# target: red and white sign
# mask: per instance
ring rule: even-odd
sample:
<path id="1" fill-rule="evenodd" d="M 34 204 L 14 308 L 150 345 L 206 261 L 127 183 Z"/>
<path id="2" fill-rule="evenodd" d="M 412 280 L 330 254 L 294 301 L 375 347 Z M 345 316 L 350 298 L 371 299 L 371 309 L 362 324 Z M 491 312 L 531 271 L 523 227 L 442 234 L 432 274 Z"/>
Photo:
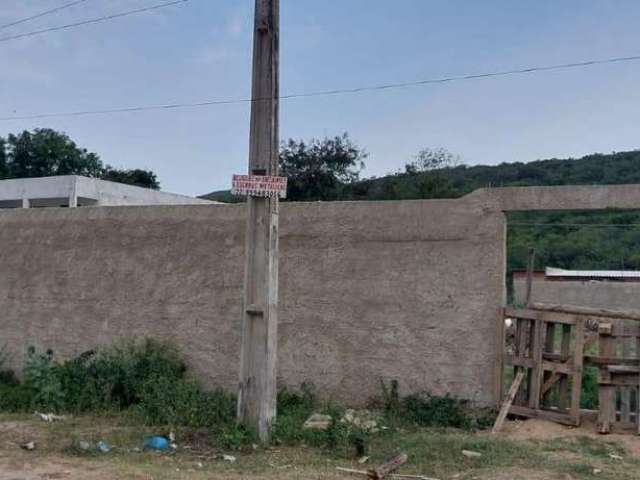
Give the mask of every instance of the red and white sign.
<path id="1" fill-rule="evenodd" d="M 279 176 L 267 176 L 245 175 L 233 175 L 232 180 L 232 186 L 231 193 L 235 195 L 262 197 L 273 197 L 286 198 L 287 178 Z"/>

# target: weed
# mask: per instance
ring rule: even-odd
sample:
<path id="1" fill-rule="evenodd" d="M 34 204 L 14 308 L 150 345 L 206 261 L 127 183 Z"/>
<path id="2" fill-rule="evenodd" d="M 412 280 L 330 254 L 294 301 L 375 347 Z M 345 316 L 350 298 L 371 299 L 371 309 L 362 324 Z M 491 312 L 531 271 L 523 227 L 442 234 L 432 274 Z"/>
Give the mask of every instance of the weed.
<path id="1" fill-rule="evenodd" d="M 24 370 L 24 385 L 30 394 L 29 408 L 38 408 L 55 411 L 60 411 L 64 405 L 64 394 L 60 380 L 56 370 L 56 365 L 53 360 L 53 353 L 50 349 L 45 353 L 38 353 L 34 347 L 29 348 Z"/>
<path id="2" fill-rule="evenodd" d="M 212 434 L 222 448 L 229 449 L 238 450 L 246 446 L 257 442 L 257 436 L 256 432 L 242 425 L 238 424 L 234 421 L 217 427 L 212 430 Z"/>
<path id="3" fill-rule="evenodd" d="M 176 348 L 169 344 L 149 339 L 138 341 L 127 341 L 96 352 L 90 351 L 66 362 L 58 363 L 53 360 L 53 352 L 40 353 L 33 347 L 29 348 L 24 369 L 24 383 L 20 385 L 14 375 L 5 371 L 0 377 L 0 385 L 4 393 L 0 402 L 0 409 L 11 411 L 25 411 L 35 408 L 53 411 L 86 412 L 95 412 L 125 409 L 140 402 L 144 384 L 149 378 L 162 377 L 169 382 L 182 380 L 187 367 L 180 358 Z"/>
<path id="4" fill-rule="evenodd" d="M 22 384 L 8 385 L 4 385 L 0 384 L 0 411 L 15 413 L 26 411 L 30 407 L 32 398 L 32 392 Z"/>
<path id="5" fill-rule="evenodd" d="M 389 388 L 387 386 L 382 378 L 381 380 L 382 402 L 382 406 L 387 414 L 399 414 L 401 406 L 399 391 L 399 382 L 396 380 L 391 380 Z"/>
<path id="6" fill-rule="evenodd" d="M 317 397 L 313 385 L 305 382 L 300 387 L 299 391 L 294 390 L 284 386 L 278 393 L 277 398 L 277 405 L 278 411 L 304 410 L 308 412 L 313 410 L 317 405 Z"/>
<path id="7" fill-rule="evenodd" d="M 6 369 L 6 365 L 9 360 L 9 354 L 7 351 L 6 345 L 3 345 L 0 349 L 0 385 L 14 386 L 19 383 L 13 370 Z"/>
<path id="8" fill-rule="evenodd" d="M 467 402 L 448 395 L 442 396 L 436 396 L 428 394 L 413 394 L 402 399 L 402 411 L 406 419 L 420 426 L 433 427 L 451 427 L 469 430 L 473 427 L 472 419 L 467 412 Z"/>
<path id="9" fill-rule="evenodd" d="M 220 390 L 205 393 L 195 381 L 182 379 L 177 380 L 166 376 L 154 375 L 143 384 L 140 400 L 136 407 L 146 423 L 156 425 L 184 426 L 192 428 L 210 427 L 233 423 L 235 419 L 235 397 Z"/>
<path id="10" fill-rule="evenodd" d="M 586 366 L 583 371 L 581 396 L 580 403 L 581 408 L 594 410 L 598 408 L 599 403 L 598 392 L 598 367 Z"/>
<path id="11" fill-rule="evenodd" d="M 151 377 L 163 377 L 169 380 L 178 380 L 183 378 L 186 371 L 186 365 L 181 359 L 177 350 L 172 344 L 152 339 L 145 339 L 138 341 L 127 341 L 103 350 L 94 355 L 87 356 L 84 363 L 85 371 L 80 367 L 78 380 L 83 381 L 86 376 L 95 384 L 94 390 L 105 395 L 107 405 L 114 405 L 121 409 L 139 403 L 144 383 Z"/>

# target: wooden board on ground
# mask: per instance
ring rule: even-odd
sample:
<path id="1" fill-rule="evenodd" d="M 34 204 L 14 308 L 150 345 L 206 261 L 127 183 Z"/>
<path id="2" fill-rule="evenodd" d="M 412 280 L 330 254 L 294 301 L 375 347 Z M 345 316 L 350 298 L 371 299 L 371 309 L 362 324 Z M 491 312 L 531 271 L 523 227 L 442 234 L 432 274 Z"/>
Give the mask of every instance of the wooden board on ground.
<path id="1" fill-rule="evenodd" d="M 493 427 L 492 432 L 494 434 L 498 433 L 501 429 L 503 425 L 505 419 L 513 403 L 515 397 L 517 393 L 524 378 L 524 372 L 521 368 L 517 374 L 509 390 L 506 398 L 500 410 L 499 414 Z"/>

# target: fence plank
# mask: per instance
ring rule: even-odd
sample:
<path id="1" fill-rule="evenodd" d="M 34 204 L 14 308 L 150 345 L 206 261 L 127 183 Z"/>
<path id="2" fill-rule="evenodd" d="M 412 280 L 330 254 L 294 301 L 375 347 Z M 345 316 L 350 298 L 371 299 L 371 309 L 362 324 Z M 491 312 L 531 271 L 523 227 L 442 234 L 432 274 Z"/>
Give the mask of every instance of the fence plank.
<path id="1" fill-rule="evenodd" d="M 567 375 L 562 375 L 559 382 L 559 407 L 565 410 L 570 406 L 569 397 L 569 380 Z M 562 325 L 561 351 L 560 351 L 562 358 L 566 358 L 570 355 L 571 332 L 571 325 Z"/>
<path id="2" fill-rule="evenodd" d="M 533 409 L 540 409 L 540 390 L 542 382 L 543 368 L 542 362 L 543 348 L 542 339 L 543 341 L 543 326 L 544 322 L 541 320 L 537 320 L 533 322 L 531 340 L 532 356 L 534 360 L 534 367 L 531 371 L 531 387 L 529 395 L 529 407 Z"/>
<path id="3" fill-rule="evenodd" d="M 615 386 L 607 384 L 608 385 L 599 384 L 599 403 L 598 426 L 598 432 L 602 434 L 607 434 L 611 432 L 611 425 L 615 420 Z M 599 348 L 599 356 L 610 357 L 615 356 L 614 339 L 610 335 L 610 329 L 605 325 L 600 325 Z M 600 371 L 600 378 L 604 379 L 612 377 L 605 366 L 601 366 Z"/>
<path id="4" fill-rule="evenodd" d="M 630 422 L 631 387 L 620 387 L 621 394 L 620 419 L 623 422 Z M 623 337 L 618 339 L 621 344 L 621 351 L 623 357 L 628 357 L 630 354 L 630 338 Z"/>
<path id="5" fill-rule="evenodd" d="M 545 327 L 545 333 L 544 350 L 543 354 L 554 354 L 555 340 L 556 324 L 551 322 L 546 322 Z M 548 408 L 550 399 L 550 391 L 553 383 L 549 384 L 548 383 L 551 378 L 557 374 L 555 372 L 544 370 L 541 390 L 542 398 L 542 405 Z M 545 386 L 549 387 L 545 390 Z"/>
<path id="6" fill-rule="evenodd" d="M 575 337 L 574 356 L 573 355 L 574 371 L 572 381 L 572 389 L 570 409 L 570 415 L 575 422 L 576 425 L 580 425 L 580 407 L 583 367 L 584 347 L 585 341 L 586 319 L 582 317 L 576 317 Z"/>
<path id="7" fill-rule="evenodd" d="M 515 397 L 519 389 L 521 384 L 524 377 L 524 372 L 521 368 L 517 374 L 509 390 L 506 398 L 501 408 L 498 416 L 493 427 L 492 432 L 494 434 L 499 432 L 512 405 Z"/>

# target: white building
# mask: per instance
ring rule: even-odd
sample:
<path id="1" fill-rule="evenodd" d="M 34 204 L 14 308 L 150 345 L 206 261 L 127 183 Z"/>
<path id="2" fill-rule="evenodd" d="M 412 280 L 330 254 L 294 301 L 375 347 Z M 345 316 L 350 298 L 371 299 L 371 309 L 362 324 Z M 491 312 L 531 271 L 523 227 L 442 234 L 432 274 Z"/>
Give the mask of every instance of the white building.
<path id="1" fill-rule="evenodd" d="M 0 180 L 0 208 L 62 207 L 105 206 L 153 205 L 177 205 L 212 204 L 216 202 L 134 186 L 75 175 L 46 177 Z"/>

